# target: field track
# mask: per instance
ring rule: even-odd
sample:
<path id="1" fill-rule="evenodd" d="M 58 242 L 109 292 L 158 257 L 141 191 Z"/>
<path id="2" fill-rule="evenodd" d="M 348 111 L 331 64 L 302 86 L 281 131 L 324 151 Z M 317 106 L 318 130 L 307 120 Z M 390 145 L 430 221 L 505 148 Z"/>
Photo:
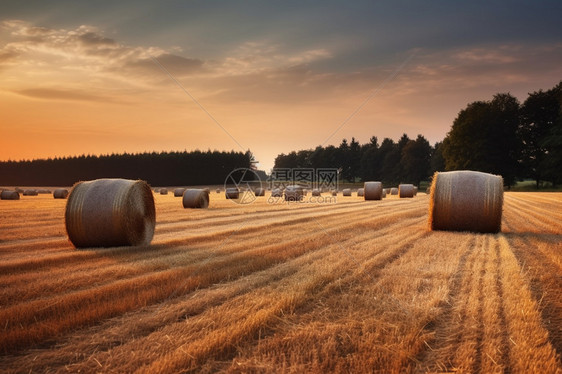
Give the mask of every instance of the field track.
<path id="1" fill-rule="evenodd" d="M 156 233 L 150 247 L 75 250 L 67 239 L 64 224 L 65 200 L 54 200 L 51 195 L 25 196 L 19 201 L 0 201 L 0 372 L 291 372 L 367 372 L 562 373 L 562 193 L 505 193 L 502 233 L 496 235 L 427 231 L 428 196 L 423 193 L 412 199 L 391 198 L 364 202 L 362 198 L 338 196 L 336 204 L 268 204 L 266 196 L 249 205 L 237 205 L 212 191 L 209 210 L 183 210 L 180 197 L 155 195 L 157 214 Z"/>

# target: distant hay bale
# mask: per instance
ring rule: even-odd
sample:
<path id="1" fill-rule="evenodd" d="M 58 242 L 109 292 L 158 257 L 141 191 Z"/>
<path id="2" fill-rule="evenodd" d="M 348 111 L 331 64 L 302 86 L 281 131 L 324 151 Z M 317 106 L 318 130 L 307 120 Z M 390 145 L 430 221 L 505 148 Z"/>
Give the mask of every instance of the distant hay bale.
<path id="1" fill-rule="evenodd" d="M 390 195 L 398 195 L 398 188 L 394 187 L 390 189 Z"/>
<path id="2" fill-rule="evenodd" d="M 67 189 L 55 189 L 55 191 L 53 193 L 53 197 L 56 199 L 65 199 L 67 198 L 69 193 Z"/>
<path id="3" fill-rule="evenodd" d="M 41 189 L 37 190 L 37 193 L 40 194 L 51 194 L 52 192 L 51 190 L 47 189 Z"/>
<path id="4" fill-rule="evenodd" d="M 383 196 L 382 195 L 383 191 L 382 187 L 382 183 L 377 181 L 369 181 L 364 183 L 364 199 L 367 200 L 381 200 Z"/>
<path id="5" fill-rule="evenodd" d="M 311 194 L 316 197 L 321 196 L 321 191 L 318 189 L 313 189 Z"/>
<path id="6" fill-rule="evenodd" d="M 388 188 L 384 189 L 384 190 L 386 194 L 390 194 L 391 192 L 391 188 Z"/>
<path id="7" fill-rule="evenodd" d="M 23 195 L 26 196 L 36 196 L 38 195 L 38 191 L 33 189 L 27 189 L 23 191 Z"/>
<path id="8" fill-rule="evenodd" d="M 203 191 L 207 192 L 207 194 L 210 194 L 210 188 L 206 187 L 207 188 L 203 188 Z"/>
<path id="9" fill-rule="evenodd" d="M 398 188 L 398 194 L 400 198 L 413 198 L 414 196 L 414 186 L 411 184 L 400 184 Z"/>
<path id="10" fill-rule="evenodd" d="M 343 196 L 348 196 L 346 197 L 352 196 L 352 193 L 350 188 L 344 188 L 342 192 Z"/>
<path id="11" fill-rule="evenodd" d="M 187 190 L 184 188 L 176 188 L 174 191 L 174 197 L 181 197 L 185 194 L 183 193 Z"/>
<path id="12" fill-rule="evenodd" d="M 383 189 L 382 192 L 382 198 L 386 198 L 387 195 L 386 190 L 387 189 Z"/>
<path id="13" fill-rule="evenodd" d="M 225 193 L 226 200 L 227 199 L 239 199 L 240 191 L 238 188 L 226 188 Z"/>
<path id="14" fill-rule="evenodd" d="M 364 188 L 359 188 L 357 191 L 357 196 L 359 197 L 363 197 L 364 195 Z"/>
<path id="15" fill-rule="evenodd" d="M 304 192 L 302 187 L 297 185 L 290 185 L 285 188 L 284 193 L 284 199 L 287 201 L 301 201 L 304 195 Z"/>
<path id="16" fill-rule="evenodd" d="M 221 189 L 219 188 L 218 189 L 217 187 L 216 192 L 218 195 L 221 191 Z"/>
<path id="17" fill-rule="evenodd" d="M 337 196 L 338 192 L 337 190 L 332 190 L 331 192 L 332 196 Z"/>
<path id="18" fill-rule="evenodd" d="M 274 197 L 282 197 L 283 195 L 283 191 L 279 188 L 274 188 L 271 193 L 271 196 Z"/>
<path id="19" fill-rule="evenodd" d="M 428 222 L 431 230 L 470 231 L 484 233 L 496 233 L 501 231 L 501 222 L 503 202 L 503 177 L 481 172 L 464 170 L 458 171 L 435 173 L 431 184 Z"/>
<path id="20" fill-rule="evenodd" d="M 19 187 L 17 187 L 16 186 L 15 191 L 22 194 L 24 191 L 25 190 Z"/>
<path id="21" fill-rule="evenodd" d="M 20 198 L 20 196 L 18 192 L 14 190 L 15 191 L 7 190 L 2 190 L 0 194 L 0 200 L 19 200 Z"/>
<path id="22" fill-rule="evenodd" d="M 414 186 L 414 196 L 416 196 L 418 191 L 418 187 L 416 186 Z"/>
<path id="23" fill-rule="evenodd" d="M 256 197 L 261 196 L 265 196 L 265 189 L 260 187 L 261 188 L 256 188 L 254 191 L 254 193 Z"/>
<path id="24" fill-rule="evenodd" d="M 183 196 L 183 208 L 197 208 L 204 209 L 209 206 L 209 192 L 204 189 L 185 189 Z"/>
<path id="25" fill-rule="evenodd" d="M 161 188 L 159 193 L 162 195 L 166 195 L 168 194 L 168 190 L 165 188 Z"/>
<path id="26" fill-rule="evenodd" d="M 73 245 L 78 248 L 89 247 L 103 247 L 148 245 L 151 241 L 154 234 L 156 214 L 153 195 L 147 183 L 141 180 L 111 179 L 99 179 L 75 184 L 67 200 L 65 216 L 65 223 L 68 236 Z"/>

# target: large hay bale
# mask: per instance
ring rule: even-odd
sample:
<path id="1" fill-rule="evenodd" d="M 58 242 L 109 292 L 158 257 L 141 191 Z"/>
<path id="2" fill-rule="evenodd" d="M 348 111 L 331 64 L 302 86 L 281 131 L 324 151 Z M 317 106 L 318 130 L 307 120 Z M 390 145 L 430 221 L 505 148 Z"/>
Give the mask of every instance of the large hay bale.
<path id="1" fill-rule="evenodd" d="M 197 208 L 204 209 L 209 206 L 209 192 L 204 189 L 185 189 L 183 196 L 183 208 Z"/>
<path id="2" fill-rule="evenodd" d="M 312 196 L 319 197 L 317 196 L 321 196 L 321 191 L 318 189 L 313 189 L 312 192 Z"/>
<path id="3" fill-rule="evenodd" d="M 176 188 L 174 191 L 174 197 L 180 197 L 184 196 L 184 192 L 186 191 L 186 188 Z"/>
<path id="4" fill-rule="evenodd" d="M 226 188 L 225 193 L 226 200 L 227 199 L 239 199 L 240 191 L 239 189 L 234 187 L 235 188 Z"/>
<path id="5" fill-rule="evenodd" d="M 398 195 L 398 188 L 394 187 L 390 189 L 390 195 Z"/>
<path id="6" fill-rule="evenodd" d="M 167 188 L 161 188 L 159 193 L 162 195 L 167 195 L 168 193 L 168 192 Z"/>
<path id="7" fill-rule="evenodd" d="M 357 196 L 359 197 L 363 197 L 364 195 L 364 188 L 359 188 L 357 191 Z"/>
<path id="8" fill-rule="evenodd" d="M 256 188 L 254 191 L 254 193 L 256 197 L 261 196 L 265 196 L 265 188 L 263 188 L 259 187 L 261 188 Z"/>
<path id="9" fill-rule="evenodd" d="M 283 192 L 281 188 L 274 188 L 271 193 L 271 197 L 277 197 L 279 198 L 283 196 Z"/>
<path id="10" fill-rule="evenodd" d="M 411 184 L 400 184 L 398 188 L 398 194 L 400 198 L 413 198 L 415 194 L 414 190 L 414 186 Z"/>
<path id="11" fill-rule="evenodd" d="M 55 189 L 55 191 L 53 193 L 53 197 L 56 199 L 65 199 L 67 198 L 69 193 L 67 189 Z"/>
<path id="12" fill-rule="evenodd" d="M 382 188 L 382 183 L 377 181 L 369 181 L 364 183 L 364 199 L 367 200 L 381 200 L 383 191 Z"/>
<path id="13" fill-rule="evenodd" d="M 89 247 L 99 247 L 148 245 L 152 239 L 155 227 L 155 210 L 154 199 L 150 188 L 146 182 L 121 179 L 99 179 L 75 184 L 70 194 L 66 205 L 65 220 L 66 229 L 70 240 L 76 248 Z"/>
<path id="14" fill-rule="evenodd" d="M 19 200 L 20 198 L 20 196 L 18 192 L 14 190 L 15 191 L 7 190 L 2 190 L 0 194 L 0 200 Z"/>
<path id="15" fill-rule="evenodd" d="M 302 187 L 297 185 L 290 185 L 285 188 L 284 193 L 284 199 L 287 201 L 301 201 L 304 195 L 304 192 Z"/>
<path id="16" fill-rule="evenodd" d="M 26 196 L 36 196 L 38 195 L 38 191 L 33 189 L 27 189 L 23 191 L 23 195 Z"/>
<path id="17" fill-rule="evenodd" d="M 342 190 L 342 195 L 344 196 L 348 196 L 346 197 L 352 196 L 352 192 L 350 188 L 346 188 Z"/>
<path id="18" fill-rule="evenodd" d="M 433 178 L 430 191 L 429 217 L 428 222 L 431 230 L 470 231 L 484 233 L 498 233 L 501 229 L 501 222 L 503 203 L 503 177 L 486 173 L 464 170 L 466 171 L 436 172 Z"/>

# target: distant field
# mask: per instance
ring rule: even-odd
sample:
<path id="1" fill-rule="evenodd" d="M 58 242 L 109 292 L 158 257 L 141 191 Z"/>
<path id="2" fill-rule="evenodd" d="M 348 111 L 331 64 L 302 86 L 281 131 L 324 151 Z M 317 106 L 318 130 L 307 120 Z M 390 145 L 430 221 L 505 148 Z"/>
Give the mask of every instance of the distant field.
<path id="1" fill-rule="evenodd" d="M 360 198 L 338 196 L 336 204 L 267 204 L 267 195 L 248 205 L 237 205 L 212 191 L 209 210 L 185 210 L 178 197 L 156 195 L 157 223 L 154 240 L 149 247 L 75 250 L 67 240 L 64 224 L 65 200 L 54 200 L 51 195 L 25 196 L 19 201 L 0 201 L 0 371 L 5 372 L 307 372 L 513 372 L 560 373 L 562 364 L 562 193 L 505 193 L 502 233 L 495 235 L 427 231 L 428 196 L 423 193 L 412 199 L 388 198 L 382 201 L 364 201 Z"/>

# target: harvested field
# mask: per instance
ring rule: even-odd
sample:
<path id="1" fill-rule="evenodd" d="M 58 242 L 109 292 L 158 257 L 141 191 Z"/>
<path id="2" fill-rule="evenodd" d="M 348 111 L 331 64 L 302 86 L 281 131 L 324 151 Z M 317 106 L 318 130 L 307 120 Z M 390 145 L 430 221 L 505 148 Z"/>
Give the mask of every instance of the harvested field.
<path id="1" fill-rule="evenodd" d="M 561 373 L 562 363 L 562 193 L 512 193 L 505 193 L 501 233 L 481 234 L 427 230 L 429 196 L 421 193 L 411 200 L 393 196 L 377 201 L 364 201 L 363 197 L 337 198 L 339 202 L 319 204 L 296 203 L 268 204 L 269 193 L 249 205 L 239 205 L 219 194 L 212 194 L 207 210 L 185 210 L 174 195 L 154 195 L 156 206 L 156 232 L 150 246 L 76 250 L 67 239 L 64 223 L 65 201 L 39 195 L 0 203 L 0 371 L 11 372 L 360 372 L 514 372 Z"/>

